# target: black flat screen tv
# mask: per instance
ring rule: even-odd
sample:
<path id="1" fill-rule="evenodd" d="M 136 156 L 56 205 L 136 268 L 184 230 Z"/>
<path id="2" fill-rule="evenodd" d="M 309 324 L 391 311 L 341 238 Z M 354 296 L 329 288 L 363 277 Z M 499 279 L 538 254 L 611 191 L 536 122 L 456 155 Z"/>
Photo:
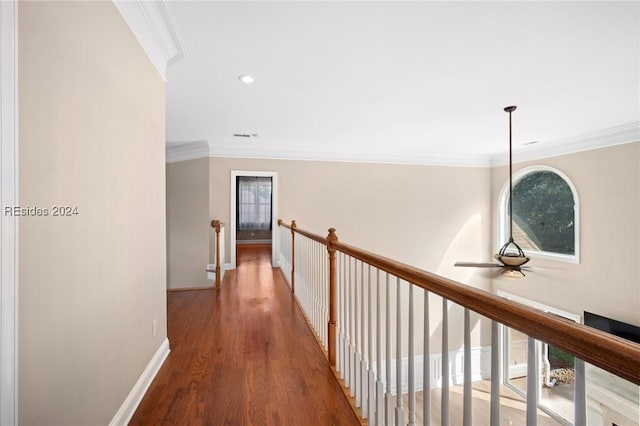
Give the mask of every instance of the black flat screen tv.
<path id="1" fill-rule="evenodd" d="M 584 324 L 592 327 L 640 344 L 640 327 L 635 326 L 599 315 L 590 312 L 584 311 Z"/>

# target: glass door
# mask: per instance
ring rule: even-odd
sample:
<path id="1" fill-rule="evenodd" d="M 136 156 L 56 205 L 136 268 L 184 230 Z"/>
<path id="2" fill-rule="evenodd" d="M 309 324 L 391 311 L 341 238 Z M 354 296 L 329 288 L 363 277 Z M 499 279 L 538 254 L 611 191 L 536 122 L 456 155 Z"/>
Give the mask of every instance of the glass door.
<path id="1" fill-rule="evenodd" d="M 526 398 L 527 380 L 527 368 L 528 362 L 536 362 L 539 374 L 538 399 L 538 407 L 547 414 L 560 425 L 571 425 L 574 421 L 574 394 L 575 360 L 573 356 L 551 345 L 536 340 L 538 360 L 528 360 L 527 342 L 528 338 L 524 333 L 503 326 L 503 383 L 521 397 Z M 581 321 L 579 316 L 520 297 L 501 292 L 500 295 L 512 300 L 531 306 L 546 313 L 577 322 Z"/>

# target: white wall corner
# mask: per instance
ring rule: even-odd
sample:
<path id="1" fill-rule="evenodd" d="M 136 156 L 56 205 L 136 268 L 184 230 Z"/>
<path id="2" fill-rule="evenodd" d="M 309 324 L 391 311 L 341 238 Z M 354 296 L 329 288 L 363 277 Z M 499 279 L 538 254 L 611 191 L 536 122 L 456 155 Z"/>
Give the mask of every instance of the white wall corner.
<path id="1" fill-rule="evenodd" d="M 166 337 L 144 370 L 140 377 L 123 403 L 109 424 L 111 426 L 123 426 L 128 424 L 145 394 L 160 368 L 163 364 L 170 352 L 168 339 Z"/>
<path id="2" fill-rule="evenodd" d="M 0 270 L 0 424 L 5 425 L 19 424 L 18 415 L 18 252 L 18 233 L 19 227 L 18 218 L 4 213 L 0 216 L 0 250 L 2 254 Z M 18 109 L 17 83 L 18 75 L 17 39 L 18 25 L 16 1 L 1 1 L 0 6 L 0 44 L 1 48 L 0 67 L 0 183 L 1 207 L 17 205 L 19 201 L 18 192 Z"/>
<path id="3" fill-rule="evenodd" d="M 167 142 L 166 147 L 166 163 L 172 163 L 210 157 L 209 156 L 209 144 L 205 141 L 196 141 L 192 142 Z"/>
<path id="4" fill-rule="evenodd" d="M 158 72 L 166 80 L 167 66 L 188 55 L 174 16 L 167 0 L 146 1 L 142 0 L 113 0 L 116 7 L 134 34 Z"/>

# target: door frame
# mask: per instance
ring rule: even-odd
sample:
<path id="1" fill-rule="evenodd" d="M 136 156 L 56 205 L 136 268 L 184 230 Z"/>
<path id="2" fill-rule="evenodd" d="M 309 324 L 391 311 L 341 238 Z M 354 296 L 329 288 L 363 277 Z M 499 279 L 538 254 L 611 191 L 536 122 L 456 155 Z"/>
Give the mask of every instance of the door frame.
<path id="1" fill-rule="evenodd" d="M 228 269 L 236 269 L 236 231 L 237 225 L 236 221 L 237 205 L 237 177 L 272 177 L 272 215 L 271 232 L 272 260 L 271 262 L 273 267 L 278 267 L 277 254 L 277 223 L 278 211 L 277 207 L 278 193 L 278 173 L 274 171 L 259 171 L 231 170 L 230 201 L 230 264 Z"/>
<path id="2" fill-rule="evenodd" d="M 0 334 L 0 424 L 18 424 L 18 257 L 18 217 L 2 213 L 0 223 L 0 249 L 2 253 L 0 280 L 1 329 Z M 2 180 L 1 195 L 2 207 L 18 205 L 18 108 L 17 81 L 18 77 L 17 36 L 18 30 L 17 1 L 0 1 L 0 48 L 1 52 L 0 71 L 0 172 Z"/>
<path id="3" fill-rule="evenodd" d="M 578 323 L 583 323 L 580 315 L 538 302 L 537 301 L 513 294 L 502 290 L 498 290 L 497 295 L 505 298 L 534 308 L 547 313 L 553 314 Z M 509 365 L 508 354 L 509 348 L 508 327 L 501 324 L 500 326 L 502 330 L 501 334 L 502 358 L 501 362 L 502 374 L 502 383 L 510 389 L 522 397 L 526 398 L 526 393 L 509 383 Z M 568 424 L 567 420 L 562 417 L 547 406 L 542 404 L 541 400 L 542 388 L 543 384 L 539 376 L 539 384 L 537 390 L 537 407 L 549 415 L 558 422 L 564 424 Z M 536 350 L 537 358 L 535 361 L 537 364 L 537 371 L 540 371 L 542 348 L 546 343 L 536 340 Z"/>

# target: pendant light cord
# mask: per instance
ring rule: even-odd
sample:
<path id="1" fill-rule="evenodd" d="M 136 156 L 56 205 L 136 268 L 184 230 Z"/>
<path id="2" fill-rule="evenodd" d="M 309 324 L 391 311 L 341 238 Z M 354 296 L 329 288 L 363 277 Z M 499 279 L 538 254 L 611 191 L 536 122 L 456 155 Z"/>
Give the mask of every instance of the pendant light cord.
<path id="1" fill-rule="evenodd" d="M 513 208 L 513 201 L 512 168 L 512 110 L 509 110 L 509 173 L 509 222 L 510 226 L 509 231 L 509 242 L 513 242 L 513 218 L 512 214 Z"/>
<path id="2" fill-rule="evenodd" d="M 509 113 L 509 204 L 508 208 L 509 224 L 509 240 L 503 245 L 498 254 L 498 256 L 502 256 L 507 255 L 508 248 L 511 246 L 516 250 L 515 256 L 526 258 L 524 263 L 529 260 L 525 255 L 523 251 L 513 239 L 513 169 L 512 146 L 512 113 L 516 108 L 516 106 L 509 106 L 504 108 L 504 111 Z"/>

